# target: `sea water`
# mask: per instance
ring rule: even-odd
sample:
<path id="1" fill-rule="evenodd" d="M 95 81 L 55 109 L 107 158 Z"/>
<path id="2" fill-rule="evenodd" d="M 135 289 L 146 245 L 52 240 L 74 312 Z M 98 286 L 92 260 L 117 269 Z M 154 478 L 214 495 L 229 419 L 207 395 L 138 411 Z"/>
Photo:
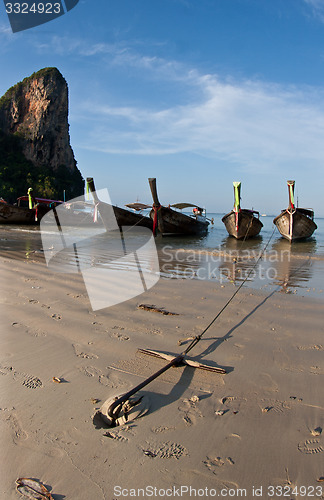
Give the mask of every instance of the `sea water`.
<path id="1" fill-rule="evenodd" d="M 207 217 L 214 220 L 214 224 L 210 224 L 208 234 L 201 236 L 159 236 L 155 240 L 160 266 L 160 275 L 162 279 L 207 280 L 223 285 L 238 286 L 244 281 L 247 286 L 266 291 L 276 289 L 284 293 L 312 296 L 320 299 L 324 299 L 324 219 L 314 219 L 318 227 L 313 236 L 306 240 L 291 243 L 283 239 L 273 224 L 273 216 L 260 217 L 263 227 L 258 237 L 241 241 L 229 236 L 221 219 L 224 214 L 208 213 Z M 105 233 L 97 235 L 95 229 L 87 228 L 79 228 L 78 261 L 83 266 L 122 267 L 117 263 L 120 252 L 116 250 L 120 236 L 118 230 L 114 235 Z M 25 226 L 3 225 L 0 228 L 0 255 L 21 259 L 44 259 L 45 251 L 42 244 L 40 226 Z M 57 264 L 64 270 L 75 267 L 75 248 L 70 247 L 56 256 Z M 134 238 L 134 249 L 143 243 L 143 237 L 136 242 Z M 127 258 L 122 265 L 129 268 Z M 142 262 L 141 265 L 145 267 L 148 263 Z"/>
<path id="2" fill-rule="evenodd" d="M 286 293 L 301 294 L 307 296 L 311 295 L 324 298 L 324 219 L 320 218 L 316 219 L 317 229 L 311 238 L 291 243 L 283 238 L 273 224 L 273 216 L 266 216 L 260 217 L 263 227 L 258 237 L 244 240 L 238 240 L 229 236 L 221 219 L 224 214 L 208 213 L 208 218 L 214 220 L 214 224 L 210 224 L 208 233 L 204 236 L 194 237 L 183 237 L 171 236 L 163 237 L 158 244 L 162 275 L 170 275 L 174 278 L 199 279 L 207 279 L 224 284 L 229 283 L 238 285 L 244 280 L 248 286 L 260 289 L 277 288 Z"/>

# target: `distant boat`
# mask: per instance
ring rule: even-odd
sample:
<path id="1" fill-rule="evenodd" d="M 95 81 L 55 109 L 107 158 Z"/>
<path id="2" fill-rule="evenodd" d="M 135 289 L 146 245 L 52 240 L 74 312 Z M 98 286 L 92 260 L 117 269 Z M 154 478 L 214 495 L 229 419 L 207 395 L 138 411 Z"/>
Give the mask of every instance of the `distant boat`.
<path id="1" fill-rule="evenodd" d="M 177 203 L 167 207 L 160 204 L 157 193 L 156 182 L 156 178 L 149 178 L 149 182 L 153 200 L 153 208 L 150 213 L 150 215 L 153 220 L 153 233 L 156 234 L 158 230 L 160 234 L 197 235 L 207 233 L 209 222 L 207 221 L 205 209 L 191 203 Z M 181 210 L 185 208 L 192 208 L 192 215 L 185 214 L 176 210 Z"/>
<path id="2" fill-rule="evenodd" d="M 282 236 L 291 242 L 297 240 L 309 238 L 318 227 L 314 221 L 314 210 L 301 208 L 295 206 L 294 195 L 295 181 L 287 180 L 289 199 L 289 205 L 287 209 L 282 210 L 280 214 L 273 219 L 273 221 Z"/>
<path id="3" fill-rule="evenodd" d="M 126 204 L 125 206 L 135 212 L 140 212 L 143 210 L 147 209 L 152 208 L 152 205 L 148 205 L 143 203 L 141 203 L 137 201 L 137 202 Z"/>
<path id="4" fill-rule="evenodd" d="M 89 177 L 87 180 L 87 184 L 89 188 L 92 193 L 95 203 L 98 204 L 100 214 L 104 225 L 111 216 L 110 207 L 112 207 L 116 218 L 117 223 L 119 227 L 126 226 L 139 226 L 146 227 L 152 230 L 153 226 L 153 221 L 148 217 L 141 214 L 112 205 L 110 205 L 99 200 L 96 191 L 93 179 Z"/>
<path id="5" fill-rule="evenodd" d="M 42 217 L 54 207 L 63 203 L 62 201 L 35 197 L 32 194 L 32 188 L 28 188 L 28 195 L 19 197 L 16 204 L 9 204 L 2 200 L 0 203 L 0 224 L 39 224 Z"/>
<path id="6" fill-rule="evenodd" d="M 260 232 L 263 226 L 262 222 L 259 219 L 260 214 L 256 211 L 247 209 L 241 209 L 240 204 L 241 196 L 240 198 L 241 182 L 233 182 L 234 190 L 234 209 L 223 217 L 222 220 L 229 235 L 234 237 L 237 239 L 245 239 L 257 236 Z"/>
<path id="7" fill-rule="evenodd" d="M 74 201 L 70 201 L 63 203 L 57 211 L 60 219 L 60 224 L 64 224 L 66 226 L 93 226 L 94 224 L 101 223 L 101 218 L 96 206 L 93 203 L 79 199 L 80 200 Z"/>

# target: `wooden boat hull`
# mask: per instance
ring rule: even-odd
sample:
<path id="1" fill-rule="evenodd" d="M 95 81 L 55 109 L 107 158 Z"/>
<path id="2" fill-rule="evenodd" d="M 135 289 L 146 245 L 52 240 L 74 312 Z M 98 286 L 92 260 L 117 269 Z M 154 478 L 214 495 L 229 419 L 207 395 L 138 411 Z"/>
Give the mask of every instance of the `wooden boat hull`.
<path id="1" fill-rule="evenodd" d="M 140 214 L 115 206 L 113 206 L 114 213 L 119 227 L 126 226 L 137 226 L 146 227 L 152 230 L 153 226 L 153 222 L 151 218 L 147 216 Z"/>
<path id="2" fill-rule="evenodd" d="M 241 209 L 237 214 L 238 220 L 236 220 L 236 212 L 233 210 L 222 218 L 222 222 L 223 222 L 229 235 L 234 237 L 237 239 L 244 239 L 251 238 L 257 236 L 260 232 L 263 226 L 262 222 L 258 218 L 254 216 L 252 211 L 243 209 Z"/>
<path id="3" fill-rule="evenodd" d="M 36 209 L 31 209 L 24 207 L 20 207 L 6 203 L 0 203 L 0 224 L 29 224 L 27 225 L 39 224 L 41 219 L 51 208 L 44 206 L 39 206 L 37 210 L 37 221 L 36 218 Z"/>
<path id="4" fill-rule="evenodd" d="M 284 210 L 278 216 L 274 218 L 273 222 L 276 226 L 282 236 L 286 239 L 290 241 L 294 241 L 308 238 L 312 235 L 317 228 L 316 223 L 308 216 L 303 213 L 303 209 L 298 209 L 298 208 L 294 210 L 296 211 Z"/>
<path id="5" fill-rule="evenodd" d="M 156 234 L 156 230 L 158 229 L 159 233 L 163 235 L 171 234 L 176 235 L 197 235 L 206 234 L 209 223 L 206 218 L 204 209 L 198 207 L 192 204 L 185 203 L 173 205 L 175 208 L 186 207 L 194 207 L 194 215 L 192 216 L 176 211 L 169 206 L 167 207 L 160 204 L 158 197 L 156 185 L 156 178 L 148 178 L 153 200 L 153 208 L 149 215 L 153 221 L 153 233 Z"/>
<path id="6" fill-rule="evenodd" d="M 176 211 L 170 208 L 161 206 L 159 209 L 158 226 L 160 234 L 189 235 L 196 235 L 205 234 L 208 230 L 209 222 L 202 217 L 200 221 L 198 218 L 196 218 Z M 151 209 L 150 216 L 153 221 L 155 216 L 155 211 Z"/>
<path id="7" fill-rule="evenodd" d="M 146 227 L 152 230 L 153 228 L 153 222 L 150 217 L 144 216 L 140 214 L 115 206 L 102 202 L 98 199 L 93 178 L 87 177 L 87 184 L 90 190 L 95 201 L 98 205 L 99 211 L 103 222 L 107 230 L 113 229 L 110 226 L 113 221 L 111 221 L 111 208 L 113 208 L 114 213 L 117 223 L 119 227 L 128 226 L 137 226 Z"/>

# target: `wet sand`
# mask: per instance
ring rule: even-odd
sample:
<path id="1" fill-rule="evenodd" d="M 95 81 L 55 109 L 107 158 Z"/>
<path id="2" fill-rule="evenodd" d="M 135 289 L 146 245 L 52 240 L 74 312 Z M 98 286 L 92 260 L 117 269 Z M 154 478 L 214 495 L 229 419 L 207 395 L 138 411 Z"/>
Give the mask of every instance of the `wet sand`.
<path id="1" fill-rule="evenodd" d="M 273 487 L 280 487 L 293 499 L 303 496 L 303 486 L 310 497 L 324 498 L 323 468 L 324 446 L 324 423 L 323 302 L 273 290 L 269 292 L 244 287 L 191 353 L 192 358 L 213 366 L 224 367 L 228 372 L 224 375 L 186 367 L 173 368 L 142 390 L 150 399 L 150 413 L 126 426 L 109 429 L 94 425 L 92 418 L 95 412 L 107 398 L 123 393 L 163 366 L 166 362 L 137 353 L 137 348 L 148 348 L 177 354 L 188 345 L 185 339 L 200 334 L 233 293 L 234 284 L 194 280 L 160 280 L 156 286 L 142 295 L 119 305 L 93 313 L 81 275 L 53 274 L 42 261 L 11 259 L 9 255 L 0 259 L 1 279 L 0 413 L 2 462 L 0 484 L 1 498 L 16 499 L 15 481 L 19 476 L 36 478 L 48 486 L 55 500 L 114 499 L 132 497 L 145 498 L 141 489 L 157 487 L 155 498 L 195 497 L 186 488 L 196 489 L 196 496 L 214 497 L 222 492 L 233 498 L 270 498 Z M 177 314 L 166 315 L 139 308 L 140 304 L 152 305 Z M 61 383 L 53 383 L 53 377 L 61 378 Z"/>

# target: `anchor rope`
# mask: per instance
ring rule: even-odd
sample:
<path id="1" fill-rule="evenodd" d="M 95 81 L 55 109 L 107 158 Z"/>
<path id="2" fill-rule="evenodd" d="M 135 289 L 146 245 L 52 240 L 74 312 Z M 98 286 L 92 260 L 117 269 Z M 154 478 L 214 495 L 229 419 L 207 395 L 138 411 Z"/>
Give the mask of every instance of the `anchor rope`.
<path id="1" fill-rule="evenodd" d="M 241 251 L 246 240 L 248 235 L 248 233 L 252 224 L 254 216 L 252 212 L 252 215 L 248 226 L 245 234 L 238 251 L 239 252 Z"/>
<path id="2" fill-rule="evenodd" d="M 229 299 L 221 309 L 203 331 L 202 333 L 195 337 L 183 353 L 184 356 L 189 352 L 196 346 L 203 336 L 208 330 L 215 322 L 220 316 L 232 301 L 246 282 L 251 275 L 260 260 L 263 256 L 272 238 L 276 228 L 274 228 L 267 242 L 255 263 L 250 270 L 245 278 Z"/>
<path id="3" fill-rule="evenodd" d="M 154 380 L 163 373 L 173 366 L 177 366 L 181 365 L 184 358 L 189 351 L 194 348 L 206 332 L 213 324 L 227 307 L 245 283 L 260 260 L 263 256 L 272 238 L 276 228 L 274 227 L 272 233 L 254 265 L 246 277 L 241 284 L 226 303 L 200 335 L 194 338 L 187 348 L 180 354 L 174 358 L 164 367 L 137 386 L 122 396 L 115 398 L 116 399 L 110 406 L 107 412 L 112 421 L 112 425 L 113 427 L 124 404 L 129 398 Z M 302 262 L 300 266 L 295 270 L 295 274 L 306 263 Z M 310 261 L 310 257 L 306 260 Z"/>

